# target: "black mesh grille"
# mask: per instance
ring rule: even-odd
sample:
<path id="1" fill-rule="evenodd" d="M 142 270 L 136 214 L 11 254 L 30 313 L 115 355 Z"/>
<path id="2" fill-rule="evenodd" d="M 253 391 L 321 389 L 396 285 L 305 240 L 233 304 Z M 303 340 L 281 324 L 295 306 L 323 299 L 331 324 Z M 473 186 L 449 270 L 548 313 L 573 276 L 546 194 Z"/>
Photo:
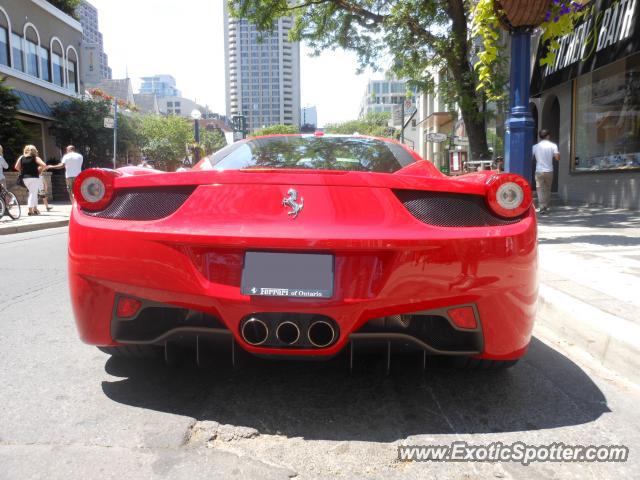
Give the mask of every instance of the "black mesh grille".
<path id="1" fill-rule="evenodd" d="M 157 220 L 168 216 L 175 212 L 186 200 L 194 190 L 196 186 L 180 186 L 176 187 L 156 188 L 134 188 L 117 190 L 114 199 L 105 209 L 98 211 L 84 211 L 85 214 L 97 217 L 113 219 L 132 220 Z"/>
<path id="2" fill-rule="evenodd" d="M 395 194 L 413 216 L 425 223 L 437 226 L 450 227 L 495 226 L 517 223 L 522 217 L 506 219 L 493 214 L 487 206 L 484 197 L 479 195 L 458 194 L 441 192 L 434 192 L 407 190 L 394 190 Z"/>

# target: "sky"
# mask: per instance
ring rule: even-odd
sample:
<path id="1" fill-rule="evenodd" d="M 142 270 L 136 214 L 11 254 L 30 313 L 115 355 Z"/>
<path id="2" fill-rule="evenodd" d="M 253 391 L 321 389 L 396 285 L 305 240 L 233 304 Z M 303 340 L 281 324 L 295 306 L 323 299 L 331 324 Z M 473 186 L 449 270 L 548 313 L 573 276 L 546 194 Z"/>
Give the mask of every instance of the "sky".
<path id="1" fill-rule="evenodd" d="M 140 85 L 139 77 L 159 74 L 170 74 L 175 78 L 182 95 L 210 108 L 214 112 L 225 113 L 225 83 L 223 12 L 223 0 L 89 0 L 98 10 L 99 30 L 103 33 L 105 49 L 114 78 L 132 78 L 135 93 Z M 309 49 L 301 45 L 301 106 L 314 105 L 318 108 L 318 125 L 356 119 L 368 78 L 382 78 L 382 74 L 369 72 L 356 76 L 357 61 L 354 54 L 340 50 L 323 52 L 319 57 L 311 57 Z"/>

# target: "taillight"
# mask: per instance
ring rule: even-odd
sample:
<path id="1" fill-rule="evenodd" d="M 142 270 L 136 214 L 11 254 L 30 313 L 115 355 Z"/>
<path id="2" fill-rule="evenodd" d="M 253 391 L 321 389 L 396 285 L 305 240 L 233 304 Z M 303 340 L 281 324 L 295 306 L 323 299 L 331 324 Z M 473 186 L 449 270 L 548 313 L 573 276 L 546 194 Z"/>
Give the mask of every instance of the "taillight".
<path id="1" fill-rule="evenodd" d="M 94 211 L 103 209 L 111 202 L 114 192 L 114 179 L 121 174 L 113 170 L 101 169 L 86 169 L 75 180 L 73 188 L 74 198 L 82 209 L 90 210 Z"/>
<path id="2" fill-rule="evenodd" d="M 487 182 L 487 202 L 492 211 L 500 216 L 510 218 L 520 216 L 528 210 L 531 204 L 532 198 L 531 188 L 526 180 L 521 176 L 514 174 L 507 173 L 490 176 Z"/>

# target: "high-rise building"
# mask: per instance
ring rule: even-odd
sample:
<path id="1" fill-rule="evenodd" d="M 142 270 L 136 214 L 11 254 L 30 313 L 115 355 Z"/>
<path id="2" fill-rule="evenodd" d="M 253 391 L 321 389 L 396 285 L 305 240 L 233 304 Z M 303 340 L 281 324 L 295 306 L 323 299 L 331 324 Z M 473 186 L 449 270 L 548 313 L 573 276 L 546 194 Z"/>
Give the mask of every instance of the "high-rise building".
<path id="1" fill-rule="evenodd" d="M 85 81 L 89 85 L 97 85 L 101 80 L 113 78 L 111 69 L 108 65 L 108 56 L 104 51 L 103 40 L 103 36 L 98 27 L 98 9 L 85 0 L 82 0 L 76 11 L 83 30 L 82 51 L 83 62 L 82 63 L 83 68 L 82 75 Z"/>
<path id="2" fill-rule="evenodd" d="M 281 17 L 274 23 L 272 32 L 259 32 L 256 27 L 244 19 L 230 18 L 226 2 L 224 2 L 224 32 L 226 75 L 226 106 L 227 116 L 243 114 L 246 118 L 248 130 L 253 131 L 264 126 L 283 124 L 300 126 L 300 47 L 298 42 L 290 42 L 288 36 L 293 24 L 292 17 Z"/>
<path id="3" fill-rule="evenodd" d="M 406 95 L 407 87 L 405 80 L 370 80 L 367 85 L 364 95 L 361 102 L 360 113 L 361 119 L 371 112 L 387 112 L 392 113 L 395 106 L 404 101 Z"/>
<path id="4" fill-rule="evenodd" d="M 165 97 L 181 97 L 181 91 L 176 88 L 176 81 L 174 77 L 170 75 L 162 74 L 164 75 L 157 75 L 145 77 L 142 77 L 142 82 L 139 93 L 144 94 L 155 94 L 158 99 Z"/>
<path id="5" fill-rule="evenodd" d="M 318 125 L 317 118 L 317 111 L 316 106 L 307 106 L 302 108 L 301 122 L 301 126 L 305 126 L 309 129 L 316 129 Z"/>

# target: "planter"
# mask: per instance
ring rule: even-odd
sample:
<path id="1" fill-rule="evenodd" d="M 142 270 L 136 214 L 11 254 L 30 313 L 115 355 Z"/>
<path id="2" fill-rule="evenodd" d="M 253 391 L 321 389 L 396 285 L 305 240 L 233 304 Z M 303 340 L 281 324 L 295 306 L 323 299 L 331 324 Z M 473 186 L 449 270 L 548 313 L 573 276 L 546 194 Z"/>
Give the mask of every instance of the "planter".
<path id="1" fill-rule="evenodd" d="M 546 13 L 551 9 L 552 4 L 552 0 L 494 0 L 494 8 L 502 26 L 507 30 L 511 30 L 523 28 L 531 28 L 536 27 L 544 21 Z"/>

